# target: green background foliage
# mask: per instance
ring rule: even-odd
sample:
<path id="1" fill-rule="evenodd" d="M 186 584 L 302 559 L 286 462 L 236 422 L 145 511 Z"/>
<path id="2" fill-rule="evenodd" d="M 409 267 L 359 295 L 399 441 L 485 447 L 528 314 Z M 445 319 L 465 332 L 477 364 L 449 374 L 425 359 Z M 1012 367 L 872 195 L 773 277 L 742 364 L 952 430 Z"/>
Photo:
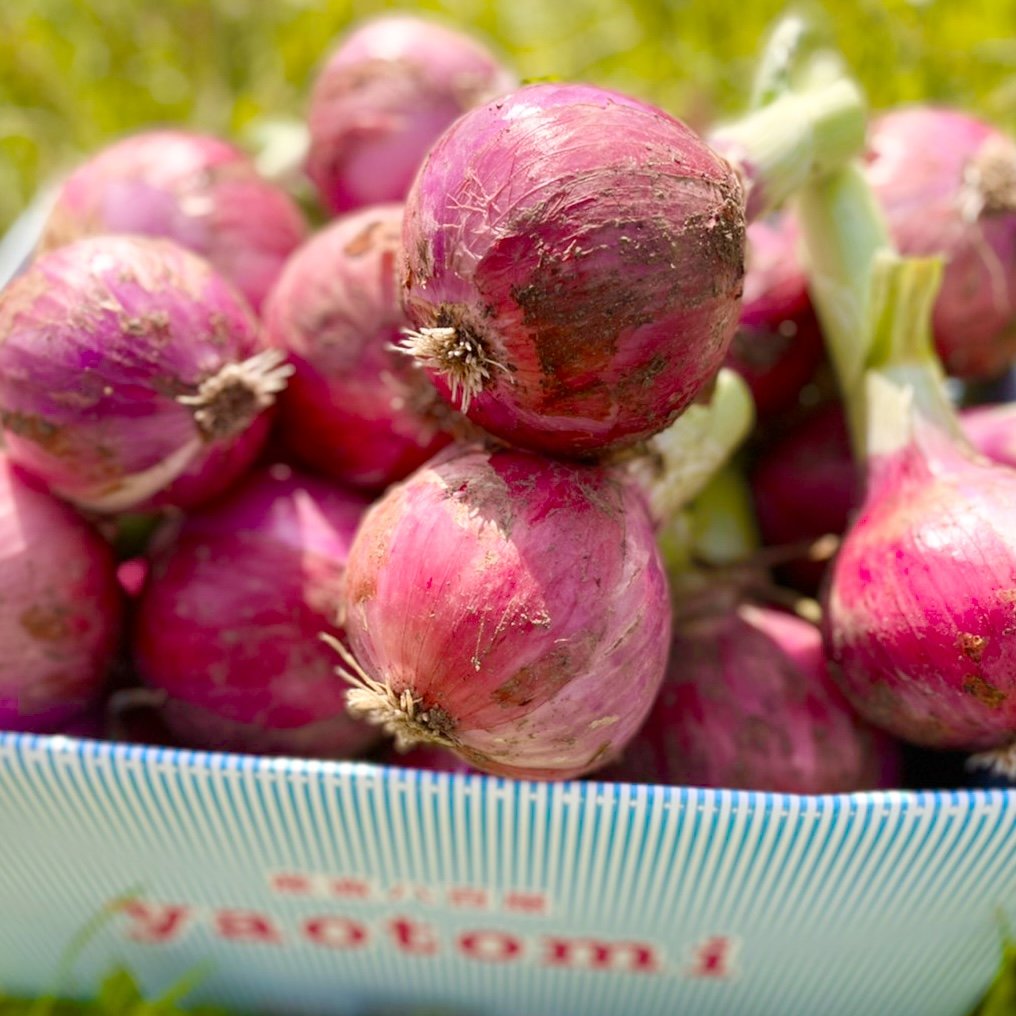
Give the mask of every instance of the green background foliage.
<path id="1" fill-rule="evenodd" d="M 6 0 L 0 6 L 0 231 L 13 219 L 39 185 L 109 139 L 150 124 L 176 122 L 245 140 L 263 120 L 301 116 L 314 70 L 337 36 L 353 21 L 384 10 L 414 7 L 483 33 L 510 57 L 524 78 L 584 79 L 639 94 L 698 125 L 736 109 L 746 95 L 753 62 L 771 20 L 788 7 L 784 0 L 456 0 L 432 0 L 414 5 L 364 0 Z M 922 98 L 969 105 L 1004 126 L 1016 127 L 1016 0 L 810 0 L 799 7 L 826 27 L 877 106 Z"/>

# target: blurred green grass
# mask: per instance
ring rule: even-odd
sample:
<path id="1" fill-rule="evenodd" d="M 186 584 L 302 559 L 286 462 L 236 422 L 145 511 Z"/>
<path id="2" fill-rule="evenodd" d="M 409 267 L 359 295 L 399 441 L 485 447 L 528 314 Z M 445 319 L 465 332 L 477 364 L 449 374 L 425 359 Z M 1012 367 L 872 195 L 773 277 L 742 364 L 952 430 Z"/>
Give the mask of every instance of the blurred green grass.
<path id="1" fill-rule="evenodd" d="M 353 21 L 384 10 L 413 7 L 484 33 L 512 59 L 522 76 L 589 80 L 644 96 L 698 125 L 736 109 L 745 97 L 754 59 L 769 23 L 789 5 L 783 0 L 567 0 L 428 0 L 414 5 L 358 0 L 6 0 L 0 7 L 0 232 L 22 209 L 39 184 L 113 137 L 150 124 L 176 122 L 242 139 L 261 119 L 301 115 L 314 69 L 337 36 Z M 848 59 L 876 107 L 922 98 L 967 105 L 1010 129 L 1016 126 L 1016 0 L 808 0 L 795 5 L 822 23 Z"/>

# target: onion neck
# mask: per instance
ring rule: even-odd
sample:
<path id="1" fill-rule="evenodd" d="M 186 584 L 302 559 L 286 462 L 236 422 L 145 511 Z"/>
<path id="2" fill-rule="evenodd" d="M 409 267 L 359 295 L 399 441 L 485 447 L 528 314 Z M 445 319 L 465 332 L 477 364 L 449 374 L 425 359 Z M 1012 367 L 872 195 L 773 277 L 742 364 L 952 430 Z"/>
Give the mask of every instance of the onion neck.
<path id="1" fill-rule="evenodd" d="M 730 459 L 748 435 L 755 423 L 755 410 L 750 388 L 740 375 L 727 367 L 719 371 L 708 401 L 693 404 L 667 428 L 648 440 L 648 454 L 633 463 L 633 471 L 646 488 L 651 514 L 660 531 L 666 530 L 693 499 L 709 484 L 711 479 Z"/>
<path id="2" fill-rule="evenodd" d="M 930 425 L 955 444 L 969 447 L 944 386 L 945 376 L 933 347 L 931 318 L 942 277 L 942 261 L 937 258 L 904 258 L 883 250 L 875 257 L 872 267 L 869 334 L 870 338 L 869 368 L 865 381 L 866 421 L 866 455 L 871 459 L 893 454 L 912 442 L 921 428 L 918 424 Z"/>
<path id="3" fill-rule="evenodd" d="M 801 227 L 812 302 L 821 323 L 827 351 L 839 384 L 855 456 L 863 459 L 866 429 L 866 415 L 864 405 L 864 376 L 873 344 L 868 330 L 872 319 L 872 276 L 875 259 L 881 253 L 894 251 L 887 226 L 872 190 L 858 164 L 849 164 L 823 180 L 806 185 L 797 195 L 797 212 Z"/>
<path id="4" fill-rule="evenodd" d="M 737 122 L 719 127 L 709 138 L 710 144 L 730 161 L 741 176 L 745 191 L 746 213 L 749 222 L 761 217 L 783 204 L 789 196 L 812 180 L 823 176 L 861 152 L 865 141 L 866 111 L 862 95 L 856 85 L 845 77 L 815 83 L 800 91 L 789 91 L 775 97 Z"/>

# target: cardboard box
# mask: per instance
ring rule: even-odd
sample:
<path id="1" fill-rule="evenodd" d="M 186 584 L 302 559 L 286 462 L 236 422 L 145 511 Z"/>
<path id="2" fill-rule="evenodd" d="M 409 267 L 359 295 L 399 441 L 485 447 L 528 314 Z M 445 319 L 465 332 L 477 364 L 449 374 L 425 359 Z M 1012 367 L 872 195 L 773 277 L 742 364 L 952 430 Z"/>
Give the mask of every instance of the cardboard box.
<path id="1" fill-rule="evenodd" d="M 452 1013 L 539 1016 L 815 1014 L 963 1015 L 983 992 L 999 960 L 1000 912 L 1016 913 L 1016 790 L 870 793 L 816 797 L 583 782 L 544 784 L 340 763 L 252 757 L 0 733 L 0 984 L 13 993 L 50 990 L 71 938 L 107 907 L 112 911 L 76 964 L 78 990 L 86 994 L 114 963 L 127 963 L 154 992 L 199 965 L 208 973 L 195 998 L 253 1010 L 298 1013 L 415 1012 L 425 1005 Z"/>

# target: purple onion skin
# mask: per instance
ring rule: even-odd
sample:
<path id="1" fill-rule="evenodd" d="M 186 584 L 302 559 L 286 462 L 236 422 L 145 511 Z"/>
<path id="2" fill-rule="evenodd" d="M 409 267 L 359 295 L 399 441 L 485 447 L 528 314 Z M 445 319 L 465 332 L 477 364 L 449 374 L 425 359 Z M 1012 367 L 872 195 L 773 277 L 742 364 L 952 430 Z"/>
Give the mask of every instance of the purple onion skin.
<path id="1" fill-rule="evenodd" d="M 648 720 L 619 761 L 597 777 L 625 781 L 807 794 L 840 793 L 895 785 L 900 774 L 897 744 L 860 720 L 827 673 L 820 630 L 811 623 L 777 610 L 732 602 L 676 621 L 667 676 Z"/>
<path id="2" fill-rule="evenodd" d="M 407 15 L 389 15 L 371 19 L 349 34 L 331 55 L 315 83 L 309 110 L 311 141 L 306 170 L 325 205 L 337 214 L 369 205 L 403 200 L 427 151 L 444 130 L 468 108 L 515 87 L 518 80 L 477 39 L 428 20 Z"/>
<path id="3" fill-rule="evenodd" d="M 750 386 L 759 419 L 763 421 L 776 417 L 796 404 L 802 388 L 811 380 L 824 357 L 821 331 L 809 297 L 806 276 L 797 256 L 798 229 L 792 217 L 784 215 L 751 223 L 747 230 L 747 263 L 739 327 L 727 355 L 726 365 L 737 371 Z"/>
<path id="4" fill-rule="evenodd" d="M 138 608 L 133 651 L 144 683 L 169 695 L 162 717 L 179 739 L 202 748 L 343 757 L 356 754 L 378 739 L 374 729 L 346 715 L 346 683 L 335 672 L 335 653 L 318 638 L 322 631 L 342 637 L 336 624 L 346 559 L 353 535 L 367 503 L 360 495 L 278 465 L 251 475 L 226 498 L 189 517 L 173 547 L 154 563 Z"/>
<path id="5" fill-rule="evenodd" d="M 122 609 L 112 550 L 71 508 L 51 497 L 37 482 L 0 455 L 0 565 L 4 588 L 0 603 L 0 729 L 44 733 L 55 732 L 96 703 L 104 691 L 118 645 Z"/>
<path id="6" fill-rule="evenodd" d="M 972 751 L 1004 747 L 1016 738 L 1016 472 L 964 453 L 931 425 L 918 423 L 914 441 L 900 452 L 871 461 L 865 501 L 835 560 L 826 593 L 824 633 L 834 676 L 856 709 L 871 722 L 915 745 Z"/>
<path id="7" fill-rule="evenodd" d="M 347 634 L 360 667 L 376 681 L 387 684 L 397 701 L 406 691 L 416 699 L 416 711 L 469 765 L 496 775 L 544 779 L 578 776 L 605 764 L 634 734 L 646 716 L 663 677 L 670 629 L 668 590 L 648 513 L 640 492 L 603 468 L 558 462 L 521 451 L 450 448 L 387 493 L 368 512 L 353 544 L 347 570 Z"/>
<path id="8" fill-rule="evenodd" d="M 85 239 L 43 255 L 0 294 L 0 420 L 10 458 L 45 480 L 55 494 L 98 509 L 111 497 L 119 510 L 170 504 L 187 509 L 222 492 L 246 470 L 257 455 L 268 429 L 263 411 L 243 409 L 244 417 L 257 413 L 239 432 L 218 437 L 200 432 L 193 409 L 177 401 L 229 364 L 243 361 L 266 348 L 255 318 L 238 292 L 201 259 L 167 240 L 105 236 Z M 156 469 L 189 444 L 196 448 L 186 467 L 160 479 L 140 483 L 135 477 Z"/>
<path id="9" fill-rule="evenodd" d="M 581 456 L 634 443 L 664 428 L 692 401 L 721 366 L 737 325 L 744 268 L 745 221 L 741 186 L 729 165 L 683 124 L 655 108 L 621 94 L 579 84 L 533 84 L 466 114 L 433 146 L 407 200 L 404 234 L 404 302 L 416 328 L 453 327 L 493 363 L 465 415 L 477 424 L 514 445 L 562 456 Z M 461 387 L 454 399 L 448 380 L 431 369 L 436 386 L 458 408 L 463 407 Z"/>
<path id="10" fill-rule="evenodd" d="M 248 155 L 215 137 L 174 130 L 159 130 L 134 135 L 108 146 L 75 170 L 61 186 L 40 242 L 41 250 L 50 250 L 86 236 L 101 234 L 138 234 L 168 238 L 205 258 L 241 291 L 257 311 L 289 255 L 306 237 L 307 228 L 298 206 L 282 189 L 260 177 Z"/>
<path id="11" fill-rule="evenodd" d="M 293 255 L 266 305 L 264 317 L 268 341 L 286 352 L 295 371 L 279 401 L 283 444 L 296 458 L 333 479 L 375 493 L 408 475 L 452 439 L 439 426 L 440 414 L 449 412 L 418 365 L 393 347 L 409 324 L 402 310 L 394 265 L 401 241 L 402 204 L 386 204 L 348 214 L 321 231 Z"/>
<path id="12" fill-rule="evenodd" d="M 945 255 L 945 272 L 932 317 L 936 349 L 950 375 L 966 379 L 991 378 L 1001 373 L 1016 357 L 1016 194 L 1011 194 L 1016 154 L 1012 141 L 986 123 L 960 112 L 923 105 L 887 112 L 873 121 L 870 134 L 867 175 L 877 194 L 895 242 L 903 255 Z M 963 181 L 977 164 L 990 166 L 993 152 L 998 178 L 979 190 Z"/>

